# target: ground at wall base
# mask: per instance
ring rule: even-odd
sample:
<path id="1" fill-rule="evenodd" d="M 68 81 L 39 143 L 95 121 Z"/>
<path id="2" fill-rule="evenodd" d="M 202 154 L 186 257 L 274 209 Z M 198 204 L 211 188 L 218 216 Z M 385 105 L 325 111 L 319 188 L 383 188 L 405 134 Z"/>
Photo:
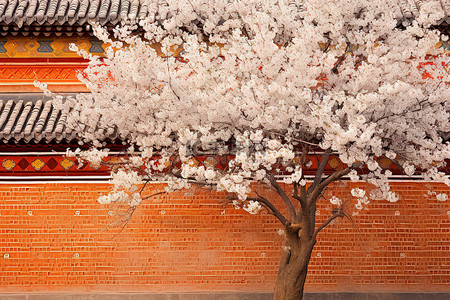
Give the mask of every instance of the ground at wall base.
<path id="1" fill-rule="evenodd" d="M 162 294 L 117 293 L 119 294 L 22 294 L 6 294 L 0 295 L 0 300 L 272 300 L 272 293 L 196 293 Z M 448 293 L 306 293 L 303 300 L 445 300 L 450 299 L 450 292 Z"/>

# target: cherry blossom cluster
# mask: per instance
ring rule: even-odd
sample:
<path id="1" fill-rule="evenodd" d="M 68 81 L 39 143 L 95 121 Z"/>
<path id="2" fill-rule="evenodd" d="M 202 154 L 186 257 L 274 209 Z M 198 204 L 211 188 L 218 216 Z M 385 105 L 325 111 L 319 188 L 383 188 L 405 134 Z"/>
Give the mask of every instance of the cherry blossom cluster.
<path id="1" fill-rule="evenodd" d="M 66 101 L 69 114 L 69 126 L 97 148 L 101 148 L 106 139 L 127 141 L 135 147 L 121 167 L 113 170 L 114 192 L 100 199 L 104 204 L 125 197 L 133 206 L 140 202 L 137 187 L 148 181 L 167 181 L 169 190 L 185 188 L 195 182 L 234 194 L 233 204 L 255 214 L 262 208 L 258 203 L 247 199 L 252 192 L 251 182 L 269 183 L 269 178 L 285 170 L 284 183 L 306 185 L 305 170 L 310 161 L 298 162 L 303 149 L 330 150 L 352 169 L 348 177 L 353 181 L 364 180 L 379 188 L 368 194 L 360 189 L 353 189 L 351 195 L 357 199 L 356 209 L 360 209 L 372 199 L 398 200 L 399 196 L 390 190 L 388 182 L 391 173 L 378 165 L 377 158 L 383 156 L 396 162 L 408 177 L 421 173 L 426 179 L 450 184 L 449 178 L 440 169 L 450 157 L 450 144 L 442 140 L 442 133 L 450 131 L 450 90 L 446 84 L 450 79 L 448 67 L 450 58 L 440 44 L 449 38 L 430 26 L 443 16 L 431 5 L 423 5 L 418 18 L 405 25 L 397 17 L 395 1 L 303 0 L 232 1 L 181 0 L 177 1 L 151 1 L 148 8 L 155 17 L 125 24 L 110 34 L 98 25 L 93 26 L 98 37 L 112 46 L 106 50 L 104 58 L 92 57 L 89 66 L 79 77 L 93 93 L 80 95 Z M 212 155 L 235 155 L 225 170 L 194 164 L 192 147 L 195 143 L 195 148 Z M 94 151 L 75 153 L 95 163 L 105 152 Z M 333 196 L 330 203 L 339 206 L 343 201 Z M 135 32 L 138 27 L 146 31 L 142 36 Z M 369 170 L 368 175 L 358 171 L 363 167 Z M 448 199 L 446 194 L 437 196 L 438 200 Z"/>

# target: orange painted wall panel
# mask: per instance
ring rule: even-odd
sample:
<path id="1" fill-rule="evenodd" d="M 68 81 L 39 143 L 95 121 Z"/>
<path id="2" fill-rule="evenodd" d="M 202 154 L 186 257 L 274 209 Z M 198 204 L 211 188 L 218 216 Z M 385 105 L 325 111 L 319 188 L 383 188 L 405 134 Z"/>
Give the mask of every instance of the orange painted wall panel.
<path id="1" fill-rule="evenodd" d="M 137 209 L 126 227 L 107 225 L 118 220 L 119 207 L 103 206 L 96 202 L 97 194 L 109 190 L 106 184 L 49 184 L 34 185 L 0 185 L 0 292 L 27 292 L 60 291 L 84 292 L 139 291 L 143 292 L 244 291 L 271 291 L 274 285 L 283 239 L 277 232 L 281 227 L 273 217 L 262 214 L 254 216 L 219 203 L 225 195 L 198 189 L 175 193 L 148 201 Z M 424 183 L 395 183 L 395 188 L 404 199 L 396 203 L 378 202 L 370 204 L 370 209 L 353 217 L 355 225 L 347 220 L 340 220 L 322 232 L 314 252 L 307 281 L 307 291 L 449 291 L 450 279 L 450 203 L 427 199 Z M 318 208 L 318 221 L 325 220 L 331 206 L 323 201 Z M 338 185 L 328 190 L 328 194 L 343 195 L 350 186 Z M 434 185 L 432 189 L 450 192 L 450 189 Z M 266 196 L 273 196 L 266 191 Z"/>

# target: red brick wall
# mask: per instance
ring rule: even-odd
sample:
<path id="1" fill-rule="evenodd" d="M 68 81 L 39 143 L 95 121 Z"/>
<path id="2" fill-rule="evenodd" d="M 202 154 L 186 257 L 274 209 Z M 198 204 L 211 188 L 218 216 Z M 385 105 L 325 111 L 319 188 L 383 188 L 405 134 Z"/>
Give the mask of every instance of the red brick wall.
<path id="1" fill-rule="evenodd" d="M 113 215 L 117 208 L 99 205 L 95 199 L 98 194 L 109 189 L 105 184 L 54 184 L 26 185 L 0 185 L 0 292 L 71 291 L 75 292 L 128 291 L 164 292 L 175 291 L 272 291 L 283 239 L 276 231 L 281 228 L 273 217 L 265 215 L 253 216 L 218 203 L 224 195 L 203 190 L 191 190 L 157 198 L 140 206 L 122 232 L 119 227 L 106 228 L 119 217 Z M 402 196 L 403 200 L 393 204 L 382 201 L 370 204 L 370 209 L 353 218 L 358 230 L 349 220 L 342 220 L 326 229 L 320 234 L 310 267 L 307 291 L 449 291 L 450 277 L 450 202 L 443 203 L 425 197 L 425 183 L 395 183 L 395 188 Z M 330 206 L 323 201 L 318 208 L 320 221 L 324 220 Z M 349 187 L 338 185 L 327 192 L 342 195 Z M 443 186 L 433 186 L 439 190 Z"/>

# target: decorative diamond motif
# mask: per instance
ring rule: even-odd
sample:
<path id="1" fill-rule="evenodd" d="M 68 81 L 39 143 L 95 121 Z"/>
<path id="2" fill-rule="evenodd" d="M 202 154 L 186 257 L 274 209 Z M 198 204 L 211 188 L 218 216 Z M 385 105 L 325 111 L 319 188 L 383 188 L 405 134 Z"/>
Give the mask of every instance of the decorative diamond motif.
<path id="1" fill-rule="evenodd" d="M 94 40 L 90 40 L 91 46 L 89 50 L 89 52 L 96 53 L 103 53 L 104 51 L 103 47 L 102 46 L 103 41 Z"/>
<path id="2" fill-rule="evenodd" d="M 227 168 L 230 160 L 234 159 L 234 157 L 228 156 L 229 157 L 223 156 L 222 156 L 218 158 L 220 158 L 220 160 L 216 166 L 216 168 L 221 169 L 223 170 Z"/>
<path id="3" fill-rule="evenodd" d="M 15 49 L 17 53 L 24 53 L 28 52 L 28 48 L 26 46 L 27 42 L 22 40 L 18 40 L 17 43 L 17 47 Z"/>
<path id="4" fill-rule="evenodd" d="M 7 51 L 4 46 L 5 45 L 7 41 L 0 41 L 0 53 L 6 53 Z"/>
<path id="5" fill-rule="evenodd" d="M 45 53 L 53 52 L 53 48 L 51 47 L 51 43 L 54 41 L 38 41 L 39 45 L 40 45 L 38 49 L 37 50 L 38 52 Z"/>
<path id="6" fill-rule="evenodd" d="M 23 170 L 24 170 L 29 166 L 29 162 L 24 158 L 23 158 L 19 161 L 18 166 Z"/>
<path id="7" fill-rule="evenodd" d="M 111 164 L 115 164 L 120 163 L 121 159 L 119 157 L 115 156 L 114 156 L 110 158 L 107 162 Z"/>
<path id="8" fill-rule="evenodd" d="M 214 168 L 217 164 L 218 162 L 213 157 L 209 157 L 207 158 L 203 161 L 203 165 L 207 168 L 209 167 Z"/>
<path id="9" fill-rule="evenodd" d="M 57 161 L 53 158 L 50 158 L 47 162 L 47 166 L 52 170 L 58 165 Z"/>
<path id="10" fill-rule="evenodd" d="M 69 170 L 74 164 L 75 163 L 71 160 L 67 158 L 63 159 L 60 163 L 60 164 L 65 170 Z"/>
<path id="11" fill-rule="evenodd" d="M 378 158 L 377 161 L 379 165 L 382 169 L 386 169 L 390 167 L 392 163 L 392 161 L 385 157 L 380 157 L 382 158 Z"/>
<path id="12" fill-rule="evenodd" d="M 2 162 L 2 166 L 7 170 L 9 171 L 9 170 L 13 169 L 16 165 L 16 163 L 14 161 L 10 159 L 7 159 Z"/>
<path id="13" fill-rule="evenodd" d="M 196 167 L 199 163 L 199 161 L 195 158 L 190 158 L 187 163 L 190 167 Z"/>
<path id="14" fill-rule="evenodd" d="M 331 168 L 335 169 L 341 165 L 341 161 L 336 157 L 332 157 L 328 162 L 328 164 Z"/>
<path id="15" fill-rule="evenodd" d="M 96 170 L 97 170 L 103 165 L 99 164 L 95 164 L 89 163 L 89 166 Z"/>
<path id="16" fill-rule="evenodd" d="M 45 167 L 45 163 L 41 160 L 38 158 L 34 160 L 31 164 L 31 166 L 37 170 L 40 170 L 44 165 Z"/>

